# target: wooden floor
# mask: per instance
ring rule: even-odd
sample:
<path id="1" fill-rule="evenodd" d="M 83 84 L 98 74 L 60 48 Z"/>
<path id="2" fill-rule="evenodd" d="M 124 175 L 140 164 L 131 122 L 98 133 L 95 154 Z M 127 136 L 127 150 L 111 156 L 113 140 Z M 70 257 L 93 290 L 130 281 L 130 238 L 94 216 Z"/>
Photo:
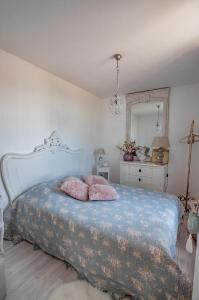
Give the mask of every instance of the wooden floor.
<path id="1" fill-rule="evenodd" d="M 187 224 L 186 219 L 181 225 L 180 231 L 178 236 L 177 245 L 177 262 L 181 269 L 186 275 L 190 280 L 192 282 L 193 282 L 194 270 L 195 258 L 196 248 L 196 244 L 197 243 L 193 242 L 193 253 L 191 254 L 187 252 L 185 248 L 187 239 L 188 237 L 187 228 Z"/>
<path id="2" fill-rule="evenodd" d="M 23 242 L 16 245 L 12 245 L 11 242 L 5 242 L 5 253 L 6 251 L 5 259 L 6 271 L 7 291 L 7 295 L 6 300 L 47 300 L 51 292 L 57 287 L 62 284 L 76 279 L 77 275 L 75 271 L 70 268 L 67 269 L 65 263 L 51 256 L 46 254 L 40 250 L 33 250 L 33 246 L 27 242 Z"/>
<path id="3" fill-rule="evenodd" d="M 10 242 L 5 242 L 5 247 L 6 257 L 5 255 L 6 263 L 7 295 L 6 300 L 47 300 L 49 295 L 55 287 L 57 287 L 62 284 L 76 279 L 77 275 L 75 271 L 71 269 L 67 269 L 65 263 L 44 253 L 40 250 L 34 251 L 32 245 L 26 242 L 23 242 L 15 246 Z M 177 261 L 181 268 L 192 281 L 193 279 L 194 262 L 195 254 L 195 248 L 193 254 L 186 253 L 185 247 L 187 235 L 186 228 L 186 224 L 183 224 L 178 238 L 177 249 Z"/>

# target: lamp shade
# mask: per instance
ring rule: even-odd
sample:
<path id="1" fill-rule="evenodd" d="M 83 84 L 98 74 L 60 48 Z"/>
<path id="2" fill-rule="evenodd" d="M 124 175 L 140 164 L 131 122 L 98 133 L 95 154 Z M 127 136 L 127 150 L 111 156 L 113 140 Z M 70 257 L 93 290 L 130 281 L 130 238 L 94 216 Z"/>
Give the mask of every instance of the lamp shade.
<path id="1" fill-rule="evenodd" d="M 164 148 L 166 149 L 170 147 L 170 145 L 169 140 L 167 136 L 157 136 L 153 138 L 152 147 L 155 148 Z"/>
<path id="2" fill-rule="evenodd" d="M 98 156 L 105 155 L 105 150 L 103 148 L 99 148 L 95 150 L 95 155 L 100 155 Z"/>

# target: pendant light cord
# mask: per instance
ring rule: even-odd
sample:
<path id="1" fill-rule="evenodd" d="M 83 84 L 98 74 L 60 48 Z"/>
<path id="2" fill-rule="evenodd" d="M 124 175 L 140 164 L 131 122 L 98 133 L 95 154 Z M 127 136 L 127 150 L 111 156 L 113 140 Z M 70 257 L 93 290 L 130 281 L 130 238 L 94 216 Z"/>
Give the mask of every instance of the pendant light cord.
<path id="1" fill-rule="evenodd" d="M 119 61 L 117 58 L 117 64 L 116 68 L 117 74 L 117 86 L 116 95 L 118 95 L 119 91 Z"/>
<path id="2" fill-rule="evenodd" d="M 157 105 L 158 111 L 158 117 L 156 125 L 156 127 L 159 127 L 160 124 L 159 119 L 159 113 L 160 105 Z"/>
<path id="3" fill-rule="evenodd" d="M 120 54 L 114 54 L 113 57 L 116 61 L 116 87 L 115 92 L 113 96 L 110 101 L 111 109 L 114 115 L 119 115 L 121 110 L 121 100 L 119 96 L 119 89 L 120 85 L 119 80 L 120 80 L 119 73 L 119 61 L 122 57 L 122 55 Z"/>

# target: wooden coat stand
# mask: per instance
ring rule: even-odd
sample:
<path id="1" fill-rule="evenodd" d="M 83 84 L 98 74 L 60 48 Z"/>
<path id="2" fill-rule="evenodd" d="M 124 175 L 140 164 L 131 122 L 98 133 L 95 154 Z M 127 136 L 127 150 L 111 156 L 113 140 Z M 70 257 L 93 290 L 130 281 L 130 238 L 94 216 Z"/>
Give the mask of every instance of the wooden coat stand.
<path id="1" fill-rule="evenodd" d="M 199 135 L 195 134 L 194 133 L 194 119 L 191 124 L 189 135 L 179 140 L 181 141 L 178 142 L 183 143 L 187 143 L 189 146 L 188 166 L 187 179 L 186 190 L 186 194 L 184 195 L 179 195 L 179 198 L 183 203 L 185 207 L 185 212 L 188 212 L 190 208 L 187 205 L 195 199 L 191 197 L 189 192 L 190 182 L 191 163 L 192 157 L 192 147 L 195 142 L 199 142 Z"/>

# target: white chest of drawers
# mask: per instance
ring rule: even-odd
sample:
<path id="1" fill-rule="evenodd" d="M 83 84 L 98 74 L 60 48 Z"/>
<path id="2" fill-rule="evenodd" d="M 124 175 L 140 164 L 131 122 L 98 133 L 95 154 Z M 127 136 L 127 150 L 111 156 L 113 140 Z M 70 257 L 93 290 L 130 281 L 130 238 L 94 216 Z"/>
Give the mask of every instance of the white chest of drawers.
<path id="1" fill-rule="evenodd" d="M 131 162 L 127 162 L 124 161 L 120 162 L 120 183 L 123 184 L 131 186 L 146 188 L 157 191 L 165 192 L 167 188 L 168 180 L 168 166 L 166 165 L 159 165 L 151 163 Z"/>

